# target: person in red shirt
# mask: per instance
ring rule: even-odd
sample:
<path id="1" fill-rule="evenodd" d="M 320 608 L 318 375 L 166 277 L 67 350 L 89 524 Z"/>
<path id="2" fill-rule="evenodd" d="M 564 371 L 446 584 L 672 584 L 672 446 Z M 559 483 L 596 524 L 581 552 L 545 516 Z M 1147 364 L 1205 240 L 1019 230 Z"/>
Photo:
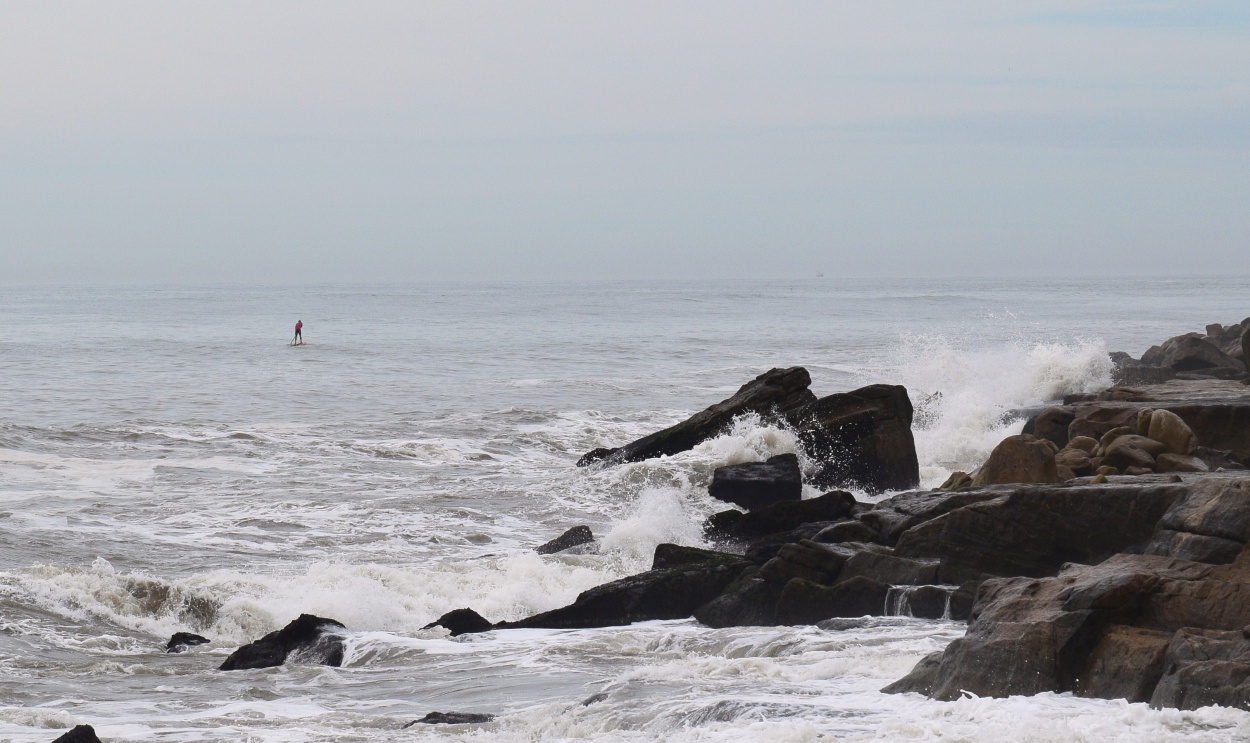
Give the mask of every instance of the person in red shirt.
<path id="1" fill-rule="evenodd" d="M 292 345 L 303 345 L 304 341 L 302 337 L 302 327 L 303 325 L 302 320 L 297 320 L 295 327 L 295 336 L 292 342 Z"/>

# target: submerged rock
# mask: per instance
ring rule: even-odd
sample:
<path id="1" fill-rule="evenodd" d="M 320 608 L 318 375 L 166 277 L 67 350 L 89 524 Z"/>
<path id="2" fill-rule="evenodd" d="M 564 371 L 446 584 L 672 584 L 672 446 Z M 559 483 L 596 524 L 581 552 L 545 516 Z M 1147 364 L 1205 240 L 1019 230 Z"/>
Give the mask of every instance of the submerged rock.
<path id="1" fill-rule="evenodd" d="M 461 712 L 430 712 L 422 718 L 408 723 L 403 728 L 410 727 L 417 724 L 481 724 L 490 722 L 495 719 L 495 715 L 488 714 Z"/>
<path id="2" fill-rule="evenodd" d="M 91 725 L 78 725 L 57 738 L 51 743 L 101 743 L 94 730 Z"/>
<path id="3" fill-rule="evenodd" d="M 177 632 L 168 640 L 165 650 L 166 653 L 180 653 L 191 647 L 211 643 L 209 639 L 194 633 L 182 632 Z"/>
<path id="4" fill-rule="evenodd" d="M 785 501 L 799 501 L 802 496 L 802 478 L 797 455 L 791 453 L 774 456 L 765 461 L 723 466 L 715 469 L 708 493 L 711 497 L 734 504 L 751 511 Z"/>
<path id="5" fill-rule="evenodd" d="M 733 396 L 702 411 L 680 423 L 615 449 L 597 449 L 582 457 L 577 464 L 583 466 L 598 462 L 608 466 L 680 453 L 723 433 L 737 417 L 748 414 L 756 414 L 767 420 L 783 420 L 786 416 L 815 401 L 815 395 L 808 389 L 811 382 L 809 373 L 802 367 L 774 368 L 741 387 Z"/>
<path id="6" fill-rule="evenodd" d="M 583 525 L 579 525 L 569 529 L 558 537 L 536 548 L 537 554 L 552 554 L 594 542 L 594 537 L 590 527 Z"/>
<path id="7" fill-rule="evenodd" d="M 292 658 L 303 662 L 337 667 L 341 665 L 345 650 L 341 632 L 346 626 L 334 620 L 307 614 L 302 614 L 282 629 L 268 634 L 256 641 L 238 648 L 224 661 L 219 670 L 240 670 L 280 666 Z"/>
<path id="8" fill-rule="evenodd" d="M 751 564 L 741 559 L 733 561 L 719 559 L 656 569 L 601 585 L 581 593 L 573 604 L 513 622 L 500 622 L 495 629 L 524 628 L 572 629 L 627 625 L 634 622 L 661 619 L 680 619 L 690 617 L 697 609 L 717 596 Z"/>
<path id="9" fill-rule="evenodd" d="M 436 620 L 426 625 L 422 629 L 427 630 L 437 627 L 441 627 L 449 630 L 452 637 L 461 635 L 485 632 L 491 630 L 494 625 L 471 608 L 462 608 L 445 613 Z"/>

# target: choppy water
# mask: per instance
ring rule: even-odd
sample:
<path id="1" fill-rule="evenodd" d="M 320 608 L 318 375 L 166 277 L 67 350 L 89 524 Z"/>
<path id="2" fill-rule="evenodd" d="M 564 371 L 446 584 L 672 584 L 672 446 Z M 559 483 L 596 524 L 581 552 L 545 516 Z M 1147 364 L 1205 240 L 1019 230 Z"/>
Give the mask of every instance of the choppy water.
<path id="1" fill-rule="evenodd" d="M 266 288 L 13 288 L 0 295 L 0 740 L 48 741 L 76 722 L 92 723 L 106 741 L 627 740 L 1225 741 L 1250 735 L 1250 714 L 1214 708 L 1185 713 L 1062 696 L 941 703 L 875 691 L 962 632 L 962 625 L 888 617 L 839 631 L 808 627 L 711 630 L 687 621 L 588 631 L 515 631 L 452 639 L 419 628 L 449 609 L 470 605 L 491 619 L 513 619 L 566 604 L 585 588 L 646 568 L 657 542 L 699 543 L 699 522 L 718 507 L 704 493 L 712 468 L 795 449 L 792 436 L 751 421 L 685 455 L 597 472 L 572 467 L 581 452 L 647 434 L 723 397 L 769 366 L 805 365 L 819 395 L 879 381 L 907 384 L 917 405 L 917 440 L 926 484 L 976 464 L 1001 437 L 1019 428 L 1009 411 L 1107 383 L 1106 350 L 1140 351 L 1169 336 L 1250 315 L 1245 278 L 1215 280 L 658 282 Z M 351 630 L 346 665 L 223 673 L 213 670 L 234 647 L 282 625 L 303 611 L 339 619 Z M 603 542 L 600 555 L 539 557 L 531 549 L 579 522 L 590 525 Z M 498 713 L 488 726 L 400 729 L 432 709 Z M 206 634 L 214 644 L 177 656 L 159 652 L 167 636 L 181 629 Z M 308 346 L 286 346 L 296 318 L 303 319 Z"/>

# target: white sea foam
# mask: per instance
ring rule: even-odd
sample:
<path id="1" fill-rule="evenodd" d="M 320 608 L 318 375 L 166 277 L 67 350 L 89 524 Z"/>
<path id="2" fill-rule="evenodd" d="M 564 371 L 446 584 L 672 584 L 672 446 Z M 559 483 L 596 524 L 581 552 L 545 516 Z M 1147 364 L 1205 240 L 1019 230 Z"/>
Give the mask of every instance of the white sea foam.
<path id="1" fill-rule="evenodd" d="M 937 486 L 954 469 L 969 471 L 980 465 L 1001 438 L 1019 432 L 1025 420 L 1015 412 L 1051 402 L 1069 393 L 1095 391 L 1110 384 L 1111 364 L 1102 341 L 1081 341 L 1069 343 L 1010 343 L 988 348 L 966 348 L 942 336 L 907 336 L 881 375 L 908 388 L 916 411 L 914 428 L 923 486 Z"/>

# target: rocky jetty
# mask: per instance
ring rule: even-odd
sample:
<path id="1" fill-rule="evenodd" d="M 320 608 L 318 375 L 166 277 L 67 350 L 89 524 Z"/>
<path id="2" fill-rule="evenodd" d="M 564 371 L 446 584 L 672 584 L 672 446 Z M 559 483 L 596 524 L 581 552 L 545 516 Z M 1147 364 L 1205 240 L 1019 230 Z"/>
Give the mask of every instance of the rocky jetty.
<path id="1" fill-rule="evenodd" d="M 885 689 L 953 700 L 963 691 L 996 697 L 1052 691 L 1186 708 L 1218 703 L 1250 709 L 1250 473 L 1250 388 L 1241 382 L 1250 321 L 1168 341 L 1127 366 L 1167 369 L 1158 383 L 1115 386 L 1096 394 L 1074 395 L 1033 415 L 1022 434 L 1009 436 L 971 473 L 957 472 L 934 491 L 905 491 L 915 483 L 910 404 L 903 388 L 879 385 L 770 412 L 795 431 L 815 466 L 804 473 L 809 481 L 903 483 L 902 492 L 870 505 L 839 489 L 807 500 L 727 498 L 747 509 L 714 513 L 703 526 L 716 551 L 664 544 L 657 547 L 651 570 L 587 590 L 568 606 L 517 621 L 492 624 L 478 616 L 469 632 L 516 627 L 575 628 L 692 617 L 711 627 L 816 623 L 834 629 L 849 618 L 887 614 L 969 621 L 967 634 Z M 739 406 L 769 378 L 806 379 L 794 370 L 773 370 L 709 412 Z M 725 472 L 721 481 L 749 482 L 772 465 L 767 463 Z M 639 441 L 615 451 L 640 452 Z"/>
<path id="2" fill-rule="evenodd" d="M 263 668 L 279 666 L 290 660 L 311 664 L 341 666 L 345 650 L 342 635 L 345 626 L 337 621 L 307 614 L 303 614 L 280 630 L 270 633 L 258 640 L 238 648 L 224 661 L 219 670 L 237 670 Z"/>

